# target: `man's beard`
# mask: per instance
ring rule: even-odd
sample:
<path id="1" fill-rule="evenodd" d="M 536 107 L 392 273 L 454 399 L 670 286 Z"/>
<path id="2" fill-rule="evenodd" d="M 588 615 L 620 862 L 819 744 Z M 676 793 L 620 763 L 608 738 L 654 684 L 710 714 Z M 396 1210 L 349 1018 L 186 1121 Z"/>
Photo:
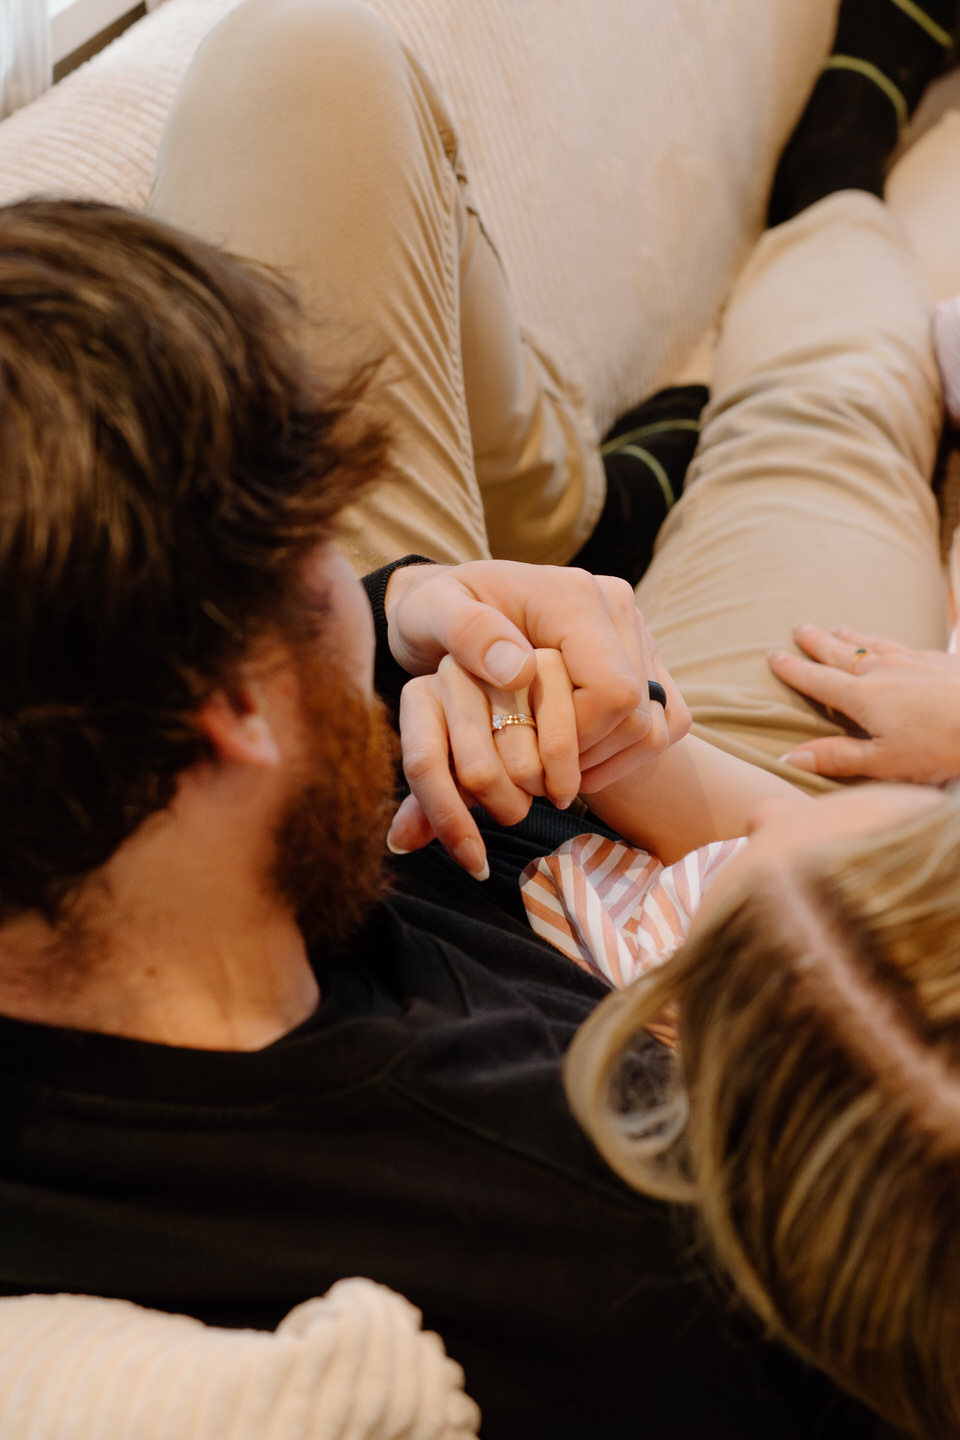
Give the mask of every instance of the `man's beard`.
<path id="1" fill-rule="evenodd" d="M 339 947 L 357 930 L 384 889 L 385 836 L 393 811 L 398 742 L 381 700 L 364 698 L 329 660 L 320 665 L 311 655 L 298 664 L 307 757 L 277 827 L 275 858 L 271 877 L 274 891 L 295 909 L 308 946 Z"/>

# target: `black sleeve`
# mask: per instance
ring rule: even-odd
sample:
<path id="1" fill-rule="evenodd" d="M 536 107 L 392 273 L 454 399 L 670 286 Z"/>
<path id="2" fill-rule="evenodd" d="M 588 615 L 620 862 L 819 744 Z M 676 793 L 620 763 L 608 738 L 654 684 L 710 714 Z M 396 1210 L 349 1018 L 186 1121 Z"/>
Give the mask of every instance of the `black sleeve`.
<path id="1" fill-rule="evenodd" d="M 389 649 L 387 621 L 384 608 L 385 595 L 390 578 L 395 570 L 412 565 L 437 563 L 421 556 L 409 555 L 364 577 L 362 582 L 366 590 L 373 616 L 376 636 L 375 685 L 377 693 L 395 709 L 399 702 L 400 691 L 410 676 L 395 660 Z"/>

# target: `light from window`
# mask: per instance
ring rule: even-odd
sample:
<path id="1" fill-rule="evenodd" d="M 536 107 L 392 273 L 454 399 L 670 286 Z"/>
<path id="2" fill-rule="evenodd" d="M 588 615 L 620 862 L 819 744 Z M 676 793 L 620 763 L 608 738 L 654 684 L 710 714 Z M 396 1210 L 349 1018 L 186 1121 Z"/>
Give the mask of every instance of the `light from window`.
<path id="1" fill-rule="evenodd" d="M 136 0 L 47 0 L 51 22 L 52 62 L 56 64 L 72 53 L 108 26 L 136 7 Z"/>

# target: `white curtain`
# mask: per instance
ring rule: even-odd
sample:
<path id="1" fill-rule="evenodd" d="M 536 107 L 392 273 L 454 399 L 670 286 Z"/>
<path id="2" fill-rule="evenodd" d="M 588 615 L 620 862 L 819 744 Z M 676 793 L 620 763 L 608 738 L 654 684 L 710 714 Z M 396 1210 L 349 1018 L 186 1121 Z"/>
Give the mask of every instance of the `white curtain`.
<path id="1" fill-rule="evenodd" d="M 32 100 L 50 85 L 52 74 L 49 10 L 49 0 L 0 0 L 0 119 Z"/>

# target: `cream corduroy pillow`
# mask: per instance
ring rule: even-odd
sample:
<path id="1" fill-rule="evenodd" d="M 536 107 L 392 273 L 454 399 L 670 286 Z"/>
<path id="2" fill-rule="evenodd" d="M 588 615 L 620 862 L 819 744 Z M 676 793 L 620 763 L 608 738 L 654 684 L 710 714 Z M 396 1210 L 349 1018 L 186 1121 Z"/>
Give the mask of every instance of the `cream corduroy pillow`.
<path id="1" fill-rule="evenodd" d="M 420 1328 L 420 1312 L 395 1293 L 366 1279 L 348 1279 L 335 1284 L 325 1297 L 304 1302 L 289 1313 L 274 1333 L 210 1328 L 191 1318 L 147 1310 L 125 1301 L 69 1295 L 0 1299 L 0 1440 L 473 1440 L 479 1427 L 479 1410 L 463 1390 L 463 1370 L 446 1355 L 439 1337 Z"/>

